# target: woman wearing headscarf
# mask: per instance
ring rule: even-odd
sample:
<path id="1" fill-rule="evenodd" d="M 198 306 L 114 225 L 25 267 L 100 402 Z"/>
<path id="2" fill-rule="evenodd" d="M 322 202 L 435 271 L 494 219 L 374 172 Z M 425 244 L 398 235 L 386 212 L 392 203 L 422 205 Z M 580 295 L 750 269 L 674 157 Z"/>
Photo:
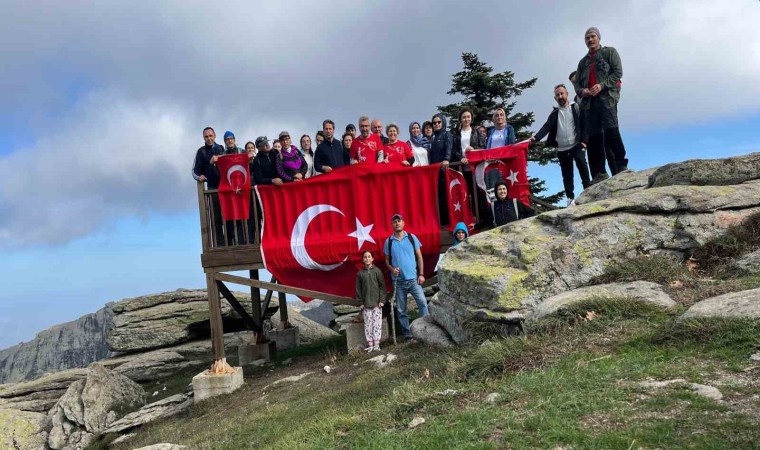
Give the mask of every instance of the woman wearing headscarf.
<path id="1" fill-rule="evenodd" d="M 414 161 L 413 166 L 423 166 L 428 165 L 428 154 L 430 147 L 430 142 L 422 133 L 421 125 L 417 122 L 412 122 L 409 126 L 410 139 L 407 143 L 411 149 L 414 156 Z"/>
<path id="2" fill-rule="evenodd" d="M 448 167 L 452 152 L 452 134 L 446 129 L 447 123 L 446 118 L 440 113 L 434 115 L 431 121 L 433 126 L 433 133 L 429 155 L 429 160 L 430 164 L 440 163 L 443 169 Z"/>
<path id="3" fill-rule="evenodd" d="M 434 115 L 431 121 L 433 126 L 433 133 L 429 155 L 429 164 L 440 164 L 441 170 L 438 182 L 438 200 L 441 225 L 448 225 L 448 207 L 446 187 L 446 179 L 444 171 L 448 169 L 450 159 L 452 150 L 452 135 L 446 128 L 446 117 L 439 113 Z"/>

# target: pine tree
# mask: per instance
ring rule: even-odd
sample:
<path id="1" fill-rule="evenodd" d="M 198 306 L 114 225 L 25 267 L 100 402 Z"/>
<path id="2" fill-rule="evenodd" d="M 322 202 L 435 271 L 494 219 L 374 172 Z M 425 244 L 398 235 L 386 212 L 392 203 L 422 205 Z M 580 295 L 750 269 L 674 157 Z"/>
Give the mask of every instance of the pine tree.
<path id="1" fill-rule="evenodd" d="M 521 95 L 523 91 L 536 85 L 537 77 L 517 84 L 514 79 L 514 73 L 510 71 L 495 73 L 492 67 L 481 61 L 476 53 L 462 53 L 464 69 L 452 75 L 452 86 L 447 95 L 462 95 L 465 99 L 460 102 L 438 107 L 439 111 L 449 117 L 452 131 L 458 126 L 458 113 L 461 108 L 468 107 L 473 111 L 473 126 L 490 124 L 492 112 L 499 107 L 504 108 L 510 125 L 514 128 L 517 141 L 528 139 L 532 134 L 527 130 L 535 121 L 533 112 L 513 112 L 517 101 L 509 101 L 514 97 Z M 527 160 L 543 165 L 557 161 L 556 149 L 546 149 L 543 144 L 539 143 L 530 148 Z M 563 191 L 552 195 L 539 195 L 547 190 L 544 180 L 534 177 L 529 179 L 532 194 L 543 201 L 554 205 L 565 196 Z"/>

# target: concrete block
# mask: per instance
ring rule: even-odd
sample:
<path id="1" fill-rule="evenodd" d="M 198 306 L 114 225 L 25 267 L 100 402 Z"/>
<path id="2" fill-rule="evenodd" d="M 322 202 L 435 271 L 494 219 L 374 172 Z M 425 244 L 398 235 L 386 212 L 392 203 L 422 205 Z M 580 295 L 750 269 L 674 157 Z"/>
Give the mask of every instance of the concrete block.
<path id="1" fill-rule="evenodd" d="M 355 349 L 363 349 L 367 347 L 364 331 L 364 323 L 350 323 L 343 326 L 346 336 L 348 352 Z M 387 340 L 389 336 L 387 320 L 383 319 L 382 323 L 381 342 Z"/>
<path id="2" fill-rule="evenodd" d="M 263 344 L 251 344 L 238 346 L 238 361 L 241 366 L 246 366 L 252 364 L 256 361 L 262 359 L 269 361 L 275 361 L 277 356 L 276 352 L 277 346 L 274 341 L 270 341 Z"/>
<path id="3" fill-rule="evenodd" d="M 276 348 L 280 350 L 284 350 L 297 347 L 299 343 L 299 328 L 297 326 L 289 328 L 283 330 L 279 329 L 272 329 L 267 334 L 268 339 L 276 343 Z"/>
<path id="4" fill-rule="evenodd" d="M 240 367 L 234 367 L 234 372 L 227 374 L 209 374 L 206 370 L 193 377 L 192 381 L 194 396 L 194 402 L 196 403 L 212 397 L 233 392 L 242 386 L 244 382 L 243 377 L 243 369 Z"/>

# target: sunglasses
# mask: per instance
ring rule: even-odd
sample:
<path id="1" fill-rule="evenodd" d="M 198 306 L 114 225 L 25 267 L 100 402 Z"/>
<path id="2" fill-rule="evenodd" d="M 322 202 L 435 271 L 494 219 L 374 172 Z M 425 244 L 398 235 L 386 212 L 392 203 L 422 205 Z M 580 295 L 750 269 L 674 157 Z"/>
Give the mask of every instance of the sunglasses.
<path id="1" fill-rule="evenodd" d="M 442 124 L 442 121 L 438 120 L 440 121 L 434 121 L 431 123 L 436 124 Z"/>

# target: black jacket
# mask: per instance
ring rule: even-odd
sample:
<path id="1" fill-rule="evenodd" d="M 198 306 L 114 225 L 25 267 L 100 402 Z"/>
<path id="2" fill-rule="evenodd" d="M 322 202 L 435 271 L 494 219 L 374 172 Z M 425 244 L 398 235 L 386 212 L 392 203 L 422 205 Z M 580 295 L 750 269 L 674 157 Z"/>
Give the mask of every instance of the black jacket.
<path id="1" fill-rule="evenodd" d="M 451 156 L 452 160 L 458 162 L 465 156 L 461 143 L 461 128 L 454 131 L 452 138 L 452 149 Z M 471 130 L 470 143 L 469 145 L 475 149 L 486 149 L 486 136 L 481 137 L 476 128 L 472 127 Z"/>
<path id="2" fill-rule="evenodd" d="M 433 116 L 438 117 L 442 120 L 442 128 L 438 133 L 434 132 L 431 141 L 431 147 L 428 153 L 429 157 L 429 163 L 432 164 L 440 163 L 443 161 L 451 161 L 452 153 L 452 134 L 446 129 L 447 123 L 447 119 L 440 113 Z"/>
<path id="3" fill-rule="evenodd" d="M 197 182 L 200 176 L 205 175 L 208 189 L 217 189 L 220 182 L 220 174 L 217 166 L 211 163 L 211 160 L 214 155 L 224 155 L 226 150 L 220 145 L 214 144 L 211 146 L 202 146 L 197 150 L 192 170 L 193 177 Z"/>
<path id="4" fill-rule="evenodd" d="M 349 154 L 344 148 L 341 140 L 333 138 L 331 143 L 326 139 L 318 145 L 314 154 L 314 169 L 318 172 L 324 172 L 323 167 L 325 164 L 333 169 L 347 165 L 349 165 Z"/>
<path id="5" fill-rule="evenodd" d="M 546 142 L 546 146 L 556 148 L 558 145 L 556 138 L 558 126 L 558 107 L 554 107 L 547 120 L 541 128 L 535 135 L 535 140 L 540 141 L 548 132 L 548 137 Z M 576 135 L 578 142 L 585 142 L 588 140 L 582 135 L 583 129 L 582 122 L 580 118 L 579 107 L 577 103 L 572 103 L 571 106 Z"/>
<path id="6" fill-rule="evenodd" d="M 251 164 L 251 168 L 253 175 L 254 184 L 272 184 L 272 180 L 279 177 L 276 168 L 277 151 L 271 150 L 268 152 L 259 151 Z"/>
<path id="7" fill-rule="evenodd" d="M 495 200 L 493 204 L 493 208 L 494 222 L 495 226 L 499 226 L 522 219 L 535 216 L 535 212 L 517 199 L 507 198 L 503 200 Z"/>

